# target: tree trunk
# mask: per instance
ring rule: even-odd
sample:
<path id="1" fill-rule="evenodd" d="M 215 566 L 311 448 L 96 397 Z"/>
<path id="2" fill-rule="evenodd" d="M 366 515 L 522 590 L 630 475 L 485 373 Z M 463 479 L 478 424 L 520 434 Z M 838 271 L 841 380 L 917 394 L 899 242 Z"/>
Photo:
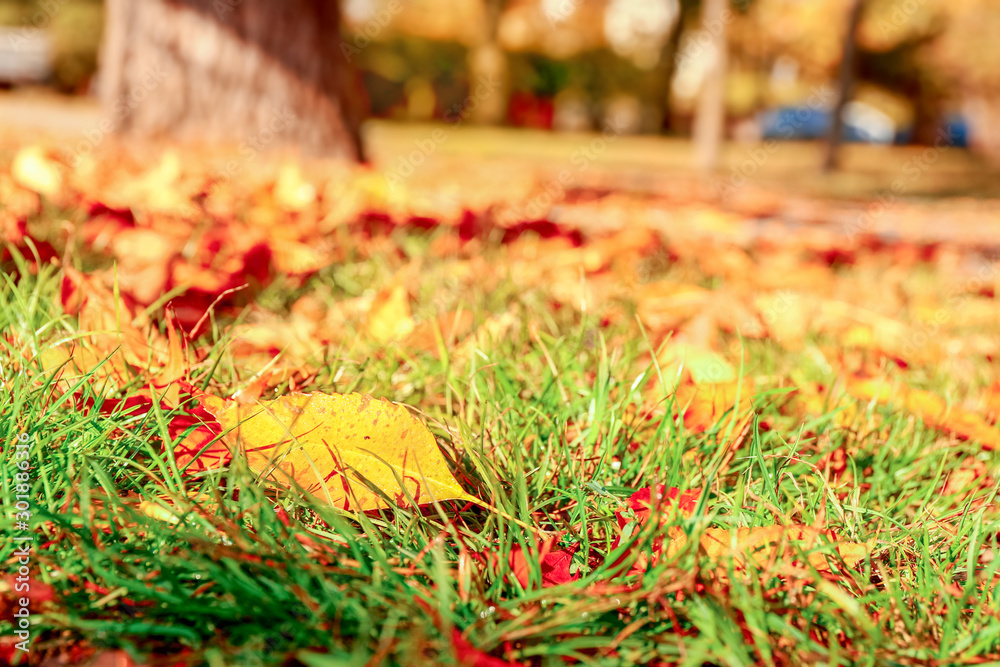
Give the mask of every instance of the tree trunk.
<path id="1" fill-rule="evenodd" d="M 693 134 L 696 166 L 700 169 L 707 171 L 715 169 L 718 163 L 723 139 L 725 115 L 725 77 L 727 65 L 727 55 L 726 32 L 728 0 L 704 0 L 702 7 L 702 29 L 709 34 L 715 57 L 711 67 L 708 71 L 699 97 L 694 120 Z"/>
<path id="2" fill-rule="evenodd" d="M 847 23 L 843 46 L 842 60 L 840 65 L 837 101 L 833 110 L 830 131 L 827 142 L 823 165 L 823 171 L 828 172 L 835 170 L 838 165 L 838 151 L 843 131 L 843 111 L 851 96 L 854 82 L 855 57 L 857 49 L 856 35 L 864 4 L 864 0 L 853 0 Z"/>
<path id="3" fill-rule="evenodd" d="M 341 48 L 339 3 L 332 0 L 284 0 L 280 3 L 263 0 L 105 0 L 107 22 L 103 54 L 102 92 L 115 128 L 125 133 L 216 141 L 249 142 L 256 150 L 272 142 L 295 145 L 307 153 L 328 155 L 354 160 L 364 159 L 358 130 L 365 99 Z"/>
<path id="4" fill-rule="evenodd" d="M 662 133 L 671 130 L 671 87 L 676 68 L 676 62 L 684 21 L 685 14 L 683 6 L 679 4 L 678 14 L 666 40 L 661 48 L 658 62 L 653 74 L 653 79 L 649 87 L 653 105 L 658 117 L 657 133 Z"/>
<path id="5" fill-rule="evenodd" d="M 479 27 L 480 33 L 479 38 L 470 49 L 468 57 L 469 77 L 469 101 L 475 100 L 474 108 L 469 115 L 469 119 L 472 123 L 488 125 L 500 124 L 506 119 L 509 95 L 509 77 L 507 56 L 498 43 L 498 33 L 499 23 L 506 4 L 506 0 L 484 0 L 485 24 Z"/>

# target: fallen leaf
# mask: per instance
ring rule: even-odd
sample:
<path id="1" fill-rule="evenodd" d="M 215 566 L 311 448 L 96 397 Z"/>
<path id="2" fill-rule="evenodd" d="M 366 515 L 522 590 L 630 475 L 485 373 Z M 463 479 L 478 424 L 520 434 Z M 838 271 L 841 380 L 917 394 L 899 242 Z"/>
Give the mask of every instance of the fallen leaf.
<path id="1" fill-rule="evenodd" d="M 906 409 L 922 419 L 929 426 L 951 433 L 964 439 L 978 442 L 985 449 L 990 450 L 1000 448 L 1000 431 L 979 415 L 956 406 L 949 407 L 945 400 L 929 391 L 914 389 L 902 384 L 895 386 L 887 380 L 879 379 L 853 378 L 848 381 L 847 389 L 850 394 L 862 400 L 873 401 L 884 405 L 890 403 L 894 395 L 903 404 Z"/>
<path id="2" fill-rule="evenodd" d="M 367 326 L 369 334 L 378 342 L 383 343 L 405 337 L 413 331 L 415 326 L 413 320 L 406 288 L 402 285 L 396 284 L 379 293 L 375 298 L 368 313 Z"/>
<path id="3" fill-rule="evenodd" d="M 784 290 L 772 293 L 764 294 L 754 300 L 761 320 L 766 327 L 772 339 L 791 349 L 799 348 L 809 329 L 816 306 L 815 297 L 805 294 Z"/>
<path id="4" fill-rule="evenodd" d="M 685 429 L 695 433 L 701 433 L 718 424 L 720 420 L 734 416 L 739 420 L 735 429 L 739 430 L 752 413 L 752 398 L 754 394 L 754 385 L 749 379 L 742 382 L 734 381 L 725 382 L 685 383 L 677 387 L 676 396 L 677 406 L 682 415 Z"/>
<path id="5" fill-rule="evenodd" d="M 226 443 L 245 454 L 252 471 L 283 484 L 295 483 L 314 496 L 344 510 L 369 510 L 410 505 L 410 497 L 416 505 L 458 499 L 480 502 L 465 492 L 453 476 L 430 431 L 402 405 L 360 394 L 335 395 L 311 393 L 295 394 L 249 406 L 205 394 L 197 395 L 202 406 L 220 422 Z M 392 504 L 370 488 L 369 484 L 389 498 Z"/>
<path id="6" fill-rule="evenodd" d="M 745 527 L 733 531 L 723 528 L 708 528 L 699 540 L 702 548 L 715 561 L 732 558 L 739 569 L 747 565 L 747 555 L 756 566 L 762 567 L 780 556 L 790 557 L 794 554 L 792 543 L 798 543 L 802 551 L 810 551 L 828 543 L 833 545 L 836 553 L 848 567 L 853 567 L 866 557 L 870 550 L 870 545 L 841 541 L 833 530 L 823 530 L 807 526 L 782 526 L 776 525 L 751 528 Z M 815 550 L 806 557 L 808 561 L 817 571 L 826 572 L 831 570 L 826 554 Z M 666 553 L 668 557 L 680 550 L 686 542 L 686 537 L 680 529 L 676 529 Z M 779 548 L 783 548 L 783 552 L 779 554 Z"/>
<path id="7" fill-rule="evenodd" d="M 538 547 L 537 556 L 541 573 L 541 581 L 542 587 L 557 586 L 575 580 L 579 576 L 570 574 L 570 567 L 575 549 L 552 550 L 559 536 L 551 535 L 540 543 Z M 509 556 L 509 564 L 513 575 L 524 588 L 529 587 L 529 578 L 530 568 L 525 550 L 519 545 L 515 545 L 511 550 Z"/>
<path id="8" fill-rule="evenodd" d="M 681 512 L 688 516 L 696 507 L 701 491 L 697 489 L 691 490 L 681 493 L 677 487 L 666 488 L 662 483 L 655 487 L 655 499 L 653 488 L 648 487 L 640 489 L 632 494 L 625 502 L 633 512 L 634 520 L 641 524 L 645 523 L 657 508 L 665 509 L 676 505 Z M 629 520 L 622 511 L 615 511 L 616 519 L 620 528 L 624 528 Z"/>
<path id="9" fill-rule="evenodd" d="M 21 149 L 15 157 L 11 166 L 11 173 L 15 181 L 20 186 L 51 198 L 55 197 L 62 190 L 62 175 L 57 164 L 47 156 L 42 148 L 38 146 L 28 146 Z"/>
<path id="10" fill-rule="evenodd" d="M 636 295 L 637 313 L 644 326 L 652 332 L 659 333 L 675 329 L 688 319 L 703 310 L 711 297 L 711 291 L 698 286 L 667 281 L 659 281 L 642 285 Z"/>
<path id="11" fill-rule="evenodd" d="M 221 427 L 211 414 L 199 405 L 185 413 L 173 417 L 168 424 L 168 433 L 173 441 L 183 434 L 183 438 L 174 448 L 174 456 L 178 468 L 189 473 L 221 468 L 230 464 L 231 454 L 222 439 L 214 441 L 221 431 Z M 188 387 L 189 392 L 194 388 Z"/>
<path id="12" fill-rule="evenodd" d="M 985 464 L 972 457 L 966 457 L 961 464 L 950 473 L 941 494 L 943 497 L 962 493 L 961 501 L 967 497 L 971 491 L 992 485 L 992 480 L 988 478 Z"/>
<path id="13" fill-rule="evenodd" d="M 624 503 L 632 511 L 628 514 L 622 511 L 615 512 L 619 533 L 612 545 L 612 550 L 617 549 L 627 526 L 632 523 L 635 528 L 640 528 L 646 524 L 654 514 L 658 513 L 664 520 L 669 517 L 669 508 L 676 506 L 681 513 L 688 516 L 695 510 L 701 491 L 696 489 L 681 493 L 677 487 L 666 488 L 664 484 L 659 484 L 654 488 L 642 488 L 633 493 Z M 637 555 L 629 574 L 634 574 L 646 571 L 651 563 L 657 562 L 663 551 L 663 536 L 655 538 L 649 554 L 641 553 Z M 615 564 L 616 565 L 626 560 L 628 554 L 623 554 Z"/>
<path id="14" fill-rule="evenodd" d="M 452 628 L 452 645 L 456 660 L 464 667 L 517 667 L 523 664 L 504 660 L 491 656 L 480 651 L 464 638 L 458 628 Z"/>
<path id="15" fill-rule="evenodd" d="M 315 202 L 317 196 L 316 189 L 312 184 L 304 180 L 299 166 L 294 163 L 287 163 L 282 166 L 277 180 L 274 186 L 273 195 L 276 204 L 288 211 L 299 212 L 304 210 Z"/>
<path id="16" fill-rule="evenodd" d="M 853 567 L 870 553 L 870 545 L 841 541 L 832 530 L 822 530 L 808 526 L 774 526 L 739 528 L 734 532 L 724 528 L 708 528 L 700 539 L 701 546 L 713 562 L 732 558 L 739 569 L 748 564 L 747 557 L 758 566 L 763 566 L 779 555 L 779 547 L 785 548 L 781 555 L 792 556 L 791 543 L 798 543 L 803 550 L 808 551 L 830 542 L 848 567 Z M 615 512 L 620 531 L 633 522 L 638 527 L 644 526 L 658 512 L 662 522 L 669 520 L 670 514 L 666 510 L 675 505 L 682 514 L 690 516 L 697 506 L 700 490 L 693 490 L 682 493 L 675 486 L 668 489 L 658 484 L 654 498 L 653 489 L 645 488 L 633 493 L 626 502 L 632 512 L 632 518 L 622 512 Z M 679 552 L 687 543 L 687 537 L 682 528 L 674 527 L 667 529 L 668 542 L 664 545 L 662 537 L 655 539 L 649 554 L 639 554 L 630 573 L 643 572 L 665 554 L 669 558 Z M 808 555 L 808 562 L 819 571 L 830 571 L 830 566 L 825 553 L 815 552 Z M 613 548 L 617 548 L 620 537 L 614 543 Z"/>
<path id="17" fill-rule="evenodd" d="M 438 348 L 438 333 L 446 346 L 452 346 L 459 340 L 463 338 L 473 330 L 475 318 L 472 312 L 468 310 L 463 310 L 452 312 L 443 313 L 435 320 L 425 320 L 418 325 L 406 339 L 405 343 L 407 347 L 429 352 L 436 352 Z"/>

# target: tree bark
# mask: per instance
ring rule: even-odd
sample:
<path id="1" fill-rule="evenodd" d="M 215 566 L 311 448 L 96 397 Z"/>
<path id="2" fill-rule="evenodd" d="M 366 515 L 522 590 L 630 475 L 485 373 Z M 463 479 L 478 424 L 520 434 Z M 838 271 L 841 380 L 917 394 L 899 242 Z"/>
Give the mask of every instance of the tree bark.
<path id="1" fill-rule="evenodd" d="M 330 0 L 150 0 L 105 0 L 107 25 L 103 53 L 101 90 L 116 129 L 125 133 L 216 141 L 249 142 L 257 149 L 271 142 L 298 146 L 304 153 L 329 155 L 352 160 L 364 159 L 359 132 L 365 98 L 341 47 L 339 3 Z"/>
<path id="2" fill-rule="evenodd" d="M 674 23 L 661 49 L 658 62 L 653 74 L 653 79 L 649 88 L 653 104 L 658 117 L 657 133 L 662 133 L 671 130 L 671 88 L 676 68 L 676 60 L 678 53 L 685 15 L 683 3 L 679 3 L 678 14 Z"/>
<path id="3" fill-rule="evenodd" d="M 727 55 L 726 32 L 728 0 L 704 0 L 702 7 L 702 27 L 710 36 L 715 57 L 711 67 L 707 73 L 698 101 L 694 123 L 693 134 L 696 166 L 700 169 L 710 171 L 715 169 L 719 161 L 724 133 L 725 111 L 725 77 L 727 65 Z"/>
<path id="4" fill-rule="evenodd" d="M 509 81 L 508 60 L 506 54 L 498 44 L 498 31 L 501 18 L 508 0 L 484 0 L 485 23 L 480 28 L 479 38 L 469 51 L 468 60 L 469 82 L 469 99 L 476 98 L 476 107 L 469 115 L 469 119 L 472 123 L 488 125 L 501 124 L 506 118 L 508 110 L 509 92 Z"/>
<path id="5" fill-rule="evenodd" d="M 848 18 L 839 73 L 838 96 L 833 111 L 823 164 L 823 171 L 828 172 L 835 170 L 838 166 L 838 150 L 841 143 L 843 128 L 843 114 L 845 106 L 849 101 L 853 91 L 855 63 L 857 48 L 856 36 L 864 5 L 864 0 L 853 0 Z"/>

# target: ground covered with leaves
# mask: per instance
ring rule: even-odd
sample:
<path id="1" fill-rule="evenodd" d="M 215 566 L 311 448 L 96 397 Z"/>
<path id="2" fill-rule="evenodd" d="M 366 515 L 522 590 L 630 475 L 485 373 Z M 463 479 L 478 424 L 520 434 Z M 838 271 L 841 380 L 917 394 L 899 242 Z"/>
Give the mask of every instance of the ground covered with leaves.
<path id="1" fill-rule="evenodd" d="M 370 168 L 216 161 L 167 150 L 145 158 L 120 154 L 71 160 L 43 147 L 7 146 L 0 176 L 4 279 L 0 292 L 4 533 L 31 537 L 31 660 L 76 661 L 118 653 L 136 664 L 408 664 L 971 664 L 1000 657 L 1000 608 L 995 597 L 1000 386 L 997 374 L 1000 275 L 993 253 L 956 223 L 952 239 L 931 224 L 944 205 L 901 201 L 844 209 L 816 202 L 794 208 L 748 189 L 728 204 L 676 187 L 672 195 L 576 185 L 555 193 L 543 179 L 490 188 L 463 173 L 437 186 L 392 185 Z M 2 659 L 28 660 L 16 646 L 17 542 L 3 543 Z M 990 202 L 956 203 L 973 228 Z M 14 478 L 30 460 L 27 494 Z M 28 516 L 15 515 L 19 495 L 28 495 Z M 888 224 L 901 218 L 913 220 L 917 233 Z"/>

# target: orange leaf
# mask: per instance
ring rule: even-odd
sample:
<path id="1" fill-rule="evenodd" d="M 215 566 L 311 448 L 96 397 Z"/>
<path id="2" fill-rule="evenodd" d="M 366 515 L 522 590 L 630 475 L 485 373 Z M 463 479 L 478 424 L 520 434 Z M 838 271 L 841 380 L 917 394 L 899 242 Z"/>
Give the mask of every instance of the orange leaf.
<path id="1" fill-rule="evenodd" d="M 637 313 L 643 324 L 652 332 L 662 332 L 675 329 L 688 319 L 704 309 L 711 296 L 711 292 L 699 286 L 665 281 L 659 281 L 641 286 L 636 296 L 637 306 Z"/>
<path id="2" fill-rule="evenodd" d="M 706 431 L 725 417 L 732 417 L 735 406 L 736 416 L 739 420 L 739 429 L 752 412 L 752 398 L 754 394 L 753 381 L 745 380 L 741 383 L 736 381 L 715 383 L 685 384 L 679 387 L 676 394 L 678 409 L 682 411 L 685 429 L 698 433 Z M 740 397 L 737 405 L 737 393 Z"/>
<path id="3" fill-rule="evenodd" d="M 895 392 L 898 399 L 908 411 L 919 417 L 929 426 L 952 433 L 962 438 L 979 442 L 984 449 L 990 450 L 1000 448 L 1000 431 L 976 413 L 954 406 L 949 408 L 944 399 L 928 391 L 913 389 L 901 384 Z M 848 382 L 848 392 L 857 398 L 864 400 L 873 400 L 884 405 L 889 403 L 893 393 L 893 385 L 886 380 L 854 378 Z"/>

